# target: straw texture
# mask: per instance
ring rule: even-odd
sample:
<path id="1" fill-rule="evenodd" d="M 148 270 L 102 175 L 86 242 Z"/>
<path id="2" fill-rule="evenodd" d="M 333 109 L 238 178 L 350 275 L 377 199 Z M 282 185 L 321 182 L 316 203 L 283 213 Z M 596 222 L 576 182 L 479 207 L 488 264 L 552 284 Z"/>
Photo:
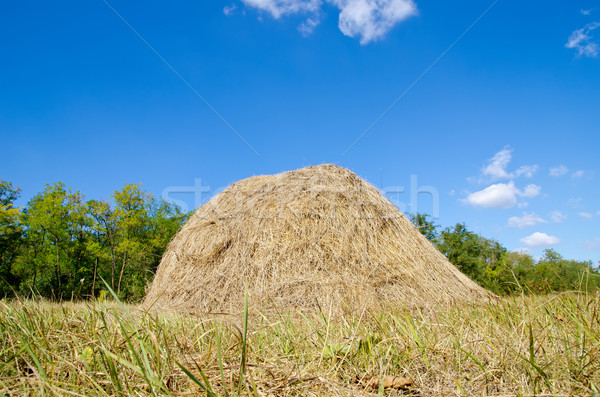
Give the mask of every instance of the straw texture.
<path id="1" fill-rule="evenodd" d="M 233 184 L 197 210 L 171 242 L 163 257 L 145 300 L 147 306 L 184 312 L 239 312 L 243 306 L 246 284 L 250 302 L 256 308 L 282 307 L 341 312 L 386 306 L 419 307 L 475 301 L 493 296 L 465 276 L 438 251 L 393 204 L 383 197 L 377 189 L 346 169 L 331 165 L 320 165 L 269 176 L 255 176 Z"/>

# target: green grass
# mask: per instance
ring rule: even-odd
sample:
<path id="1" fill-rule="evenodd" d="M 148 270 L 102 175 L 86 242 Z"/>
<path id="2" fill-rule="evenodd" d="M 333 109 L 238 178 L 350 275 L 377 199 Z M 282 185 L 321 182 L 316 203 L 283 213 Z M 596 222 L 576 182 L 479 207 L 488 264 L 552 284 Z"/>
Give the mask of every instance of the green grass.
<path id="1" fill-rule="evenodd" d="M 134 306 L 113 302 L 65 303 L 59 304 L 42 301 L 0 301 L 0 395 L 168 395 L 249 396 L 280 395 L 591 395 L 600 389 L 600 321 L 598 315 L 600 295 L 570 293 L 556 296 L 513 297 L 494 305 L 455 308 L 432 313 L 402 311 L 372 313 L 364 312 L 337 318 L 328 313 L 304 314 L 292 311 L 281 313 L 261 313 L 252 309 L 231 315 L 184 316 L 173 314 L 147 314 Z M 371 391 L 363 386 L 371 377 L 400 376 L 413 380 L 412 389 L 385 390 L 382 386 Z"/>

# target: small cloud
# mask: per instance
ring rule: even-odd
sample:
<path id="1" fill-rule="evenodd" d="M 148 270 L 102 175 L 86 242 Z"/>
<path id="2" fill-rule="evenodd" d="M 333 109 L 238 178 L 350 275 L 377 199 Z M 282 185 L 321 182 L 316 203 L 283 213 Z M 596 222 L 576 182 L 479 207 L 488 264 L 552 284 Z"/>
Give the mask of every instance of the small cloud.
<path id="1" fill-rule="evenodd" d="M 591 9 L 587 10 L 583 9 L 581 9 L 581 14 L 587 16 L 591 15 L 592 11 Z"/>
<path id="2" fill-rule="evenodd" d="M 526 207 L 528 203 L 518 203 L 518 197 L 532 198 L 538 195 L 541 190 L 541 186 L 530 184 L 521 192 L 516 186 L 512 180 L 508 184 L 500 183 L 492 185 L 480 191 L 469 194 L 463 201 L 472 206 L 488 208 L 510 208 L 519 204 L 519 207 Z"/>
<path id="3" fill-rule="evenodd" d="M 600 237 L 598 237 L 594 239 L 595 240 L 585 242 L 586 248 L 586 249 L 591 250 L 595 250 L 599 248 L 600 248 Z"/>
<path id="4" fill-rule="evenodd" d="M 600 27 L 600 22 L 593 22 L 580 29 L 573 31 L 564 47 L 574 49 L 577 51 L 578 56 L 595 57 L 598 55 L 599 49 L 598 43 L 594 42 L 591 33 Z"/>
<path id="5" fill-rule="evenodd" d="M 338 27 L 343 34 L 349 37 L 360 37 L 360 43 L 363 45 L 382 37 L 398 23 L 412 16 L 417 14 L 417 7 L 413 0 L 379 0 L 375 1 L 361 0 L 326 0 L 340 9 L 338 23 Z"/>
<path id="6" fill-rule="evenodd" d="M 494 155 L 481 170 L 481 174 L 486 177 L 491 178 L 492 181 L 496 180 L 517 178 L 518 177 L 523 176 L 530 179 L 537 171 L 538 167 L 537 165 L 526 165 L 519 167 L 515 172 L 508 172 L 507 168 L 512 159 L 512 150 L 510 147 L 506 147 Z"/>
<path id="7" fill-rule="evenodd" d="M 529 205 L 529 203 L 527 202 L 519 202 L 517 205 L 517 207 L 522 209 L 523 208 L 527 208 Z"/>
<path id="8" fill-rule="evenodd" d="M 519 167 L 520 168 L 515 171 L 515 177 L 523 176 L 526 178 L 532 178 L 535 173 L 537 172 L 538 166 L 536 165 L 527 165 Z"/>
<path id="9" fill-rule="evenodd" d="M 571 176 L 576 179 L 578 179 L 582 178 L 585 174 L 586 173 L 582 170 L 578 170 L 574 172 L 573 172 Z"/>
<path id="10" fill-rule="evenodd" d="M 521 194 L 523 196 L 527 198 L 533 198 L 537 196 L 541 191 L 541 186 L 533 184 L 531 184 L 526 186 Z"/>
<path id="11" fill-rule="evenodd" d="M 231 14 L 237 9 L 237 5 L 235 4 L 233 4 L 229 6 L 225 6 L 223 9 L 223 13 L 227 16 L 233 15 Z"/>
<path id="12" fill-rule="evenodd" d="M 530 247 L 536 248 L 552 246 L 560 243 L 561 240 L 557 237 L 548 235 L 546 233 L 536 232 L 529 236 L 521 238 L 520 241 Z"/>
<path id="13" fill-rule="evenodd" d="M 473 206 L 488 208 L 509 208 L 514 207 L 517 203 L 517 198 L 518 190 L 512 181 L 507 184 L 500 183 L 492 185 L 480 191 L 472 193 L 465 199 L 465 202 Z"/>
<path id="14" fill-rule="evenodd" d="M 586 219 L 591 219 L 593 218 L 593 214 L 588 212 L 579 212 L 578 215 L 583 218 Z"/>
<path id="15" fill-rule="evenodd" d="M 297 14 L 302 15 L 308 15 L 307 19 L 298 26 L 298 30 L 302 35 L 307 36 L 311 34 L 320 22 L 320 16 L 322 4 L 322 0 L 241 0 L 246 5 L 268 13 L 274 18 L 278 19 L 284 16 Z M 262 16 L 259 16 L 259 21 L 262 21 Z"/>
<path id="16" fill-rule="evenodd" d="M 248 6 L 267 12 L 273 16 L 273 18 L 278 19 L 283 16 L 288 15 L 305 13 L 306 14 L 319 12 L 322 5 L 321 0 L 242 0 L 242 2 Z"/>
<path id="17" fill-rule="evenodd" d="M 566 215 L 559 211 L 555 211 L 550 214 L 550 220 L 555 223 L 560 223 L 567 219 L 567 215 Z"/>
<path id="18" fill-rule="evenodd" d="M 567 201 L 567 205 L 568 205 L 573 208 L 581 208 L 581 204 L 583 200 L 581 197 L 577 197 L 579 198 L 571 198 Z"/>
<path id="19" fill-rule="evenodd" d="M 506 169 L 512 158 L 512 149 L 507 147 L 496 153 L 488 162 L 488 165 L 482 169 L 482 174 L 485 175 L 490 176 L 496 179 L 501 179 L 510 178 L 510 174 L 506 170 Z"/>
<path id="20" fill-rule="evenodd" d="M 542 218 L 533 212 L 534 213 L 525 213 L 525 211 L 521 217 L 514 216 L 508 219 L 508 226 L 512 227 L 521 228 L 529 227 L 534 226 L 541 223 L 547 223 L 547 221 Z"/>
<path id="21" fill-rule="evenodd" d="M 451 196 L 454 196 L 456 192 L 453 188 L 448 194 Z"/>
<path id="22" fill-rule="evenodd" d="M 569 169 L 564 165 L 558 165 L 560 166 L 550 168 L 549 176 L 555 177 L 559 177 L 564 175 L 568 173 L 569 171 Z"/>
<path id="23" fill-rule="evenodd" d="M 596 215 L 600 216 L 600 211 L 598 211 L 597 210 Z"/>
<path id="24" fill-rule="evenodd" d="M 298 29 L 300 33 L 304 36 L 308 36 L 313 33 L 313 32 L 320 22 L 320 20 L 319 16 L 314 16 L 316 17 L 311 17 L 307 19 L 298 26 Z"/>

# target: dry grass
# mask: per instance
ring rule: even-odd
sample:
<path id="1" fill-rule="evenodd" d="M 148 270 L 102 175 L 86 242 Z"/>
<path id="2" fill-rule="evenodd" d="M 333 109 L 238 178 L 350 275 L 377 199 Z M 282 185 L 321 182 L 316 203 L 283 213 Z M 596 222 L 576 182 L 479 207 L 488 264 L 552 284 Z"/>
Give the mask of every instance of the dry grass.
<path id="1" fill-rule="evenodd" d="M 346 169 L 330 165 L 321 165 L 275 175 L 252 177 L 234 184 L 199 209 L 171 242 L 162 260 L 145 302 L 148 306 L 175 309 L 181 312 L 238 311 L 242 309 L 245 283 L 252 302 L 261 307 L 292 307 L 302 310 L 331 310 L 336 314 L 351 312 L 357 315 L 365 306 L 373 310 L 383 309 L 384 302 L 395 307 L 437 307 L 441 305 L 472 301 L 493 296 L 461 273 L 375 188 Z"/>
<path id="2" fill-rule="evenodd" d="M 510 298 L 487 306 L 465 306 L 433 312 L 405 311 L 364 311 L 355 315 L 337 316 L 328 310 L 306 315 L 292 309 L 285 312 L 256 312 L 251 308 L 234 315 L 187 316 L 178 314 L 147 314 L 137 307 L 111 303 L 0 302 L 0 395 L 204 395 L 301 396 L 400 395 L 587 395 L 597 393 L 600 385 L 600 321 L 598 317 L 599 295 L 567 294 L 558 296 Z M 380 389 L 377 379 L 392 380 L 399 376 L 410 379 L 412 386 L 398 389 Z M 374 388 L 364 387 L 370 381 Z"/>

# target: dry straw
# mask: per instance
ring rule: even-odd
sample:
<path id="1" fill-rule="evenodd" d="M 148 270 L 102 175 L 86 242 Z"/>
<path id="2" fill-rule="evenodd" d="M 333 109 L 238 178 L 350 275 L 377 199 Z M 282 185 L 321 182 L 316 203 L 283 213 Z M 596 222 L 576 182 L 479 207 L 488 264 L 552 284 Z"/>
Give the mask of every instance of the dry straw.
<path id="1" fill-rule="evenodd" d="M 213 312 L 238 312 L 243 308 L 245 284 L 252 307 L 259 308 L 280 307 L 341 312 L 380 308 L 390 305 L 404 307 L 430 307 L 434 305 L 471 302 L 487 298 L 492 295 L 457 270 L 377 189 L 346 169 L 331 165 L 320 165 L 269 176 L 255 176 L 233 184 L 198 210 L 171 242 L 163 257 L 145 301 L 146 306 L 194 313 Z"/>

